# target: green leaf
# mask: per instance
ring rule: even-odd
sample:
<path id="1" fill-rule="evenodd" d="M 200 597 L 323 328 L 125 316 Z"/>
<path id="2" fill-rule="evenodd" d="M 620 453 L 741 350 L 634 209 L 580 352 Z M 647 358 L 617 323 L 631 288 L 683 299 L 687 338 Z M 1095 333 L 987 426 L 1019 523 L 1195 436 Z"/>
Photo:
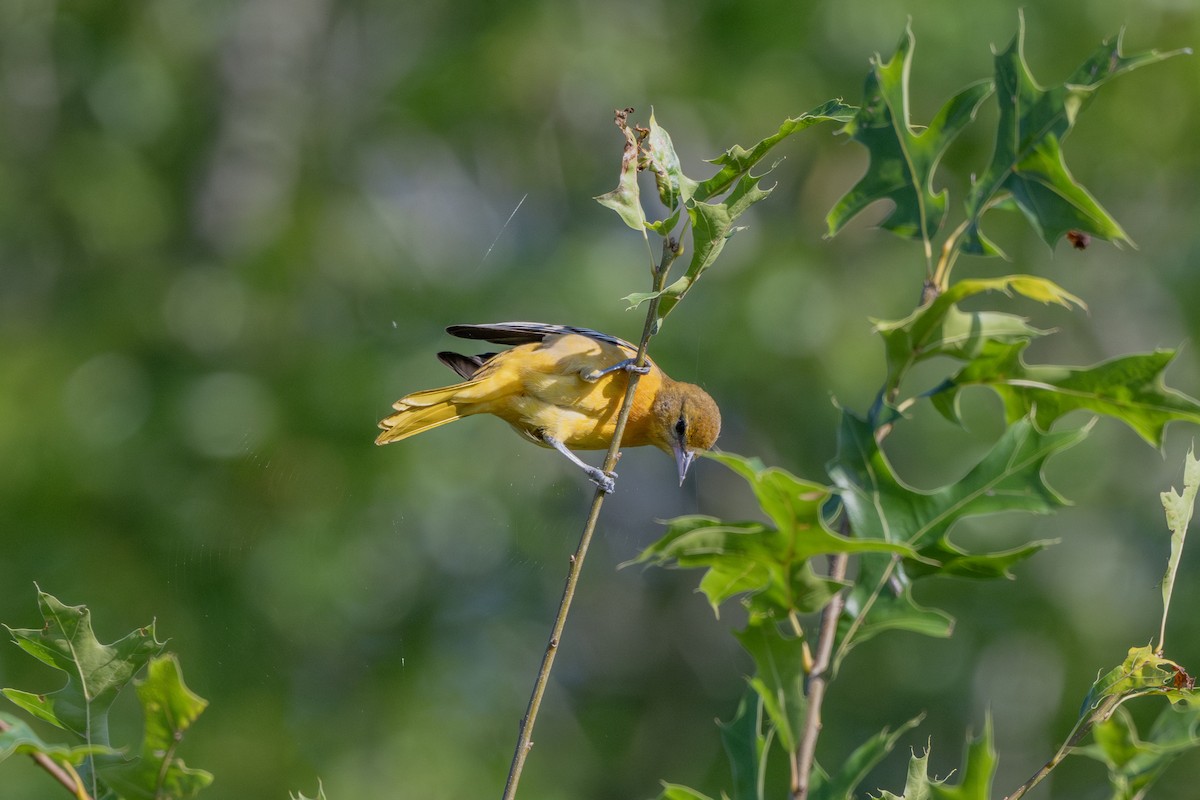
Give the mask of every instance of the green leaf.
<path id="1" fill-rule="evenodd" d="M 814 800 L 853 800 L 856 789 L 870 771 L 882 761 L 894 748 L 899 739 L 923 720 L 925 714 L 920 714 L 893 731 L 886 728 L 855 749 L 843 763 L 837 775 L 814 780 L 810 797 Z"/>
<path id="2" fill-rule="evenodd" d="M 869 149 L 870 163 L 866 173 L 827 215 L 828 235 L 836 235 L 849 220 L 877 200 L 891 200 L 895 207 L 880 225 L 902 237 L 931 241 L 944 221 L 948 191 L 934 192 L 933 177 L 939 162 L 955 137 L 974 117 L 979 106 L 993 90 L 989 81 L 972 84 L 949 101 L 922 132 L 916 132 L 910 124 L 908 84 L 914 40 L 910 25 L 906 30 L 893 57 L 884 64 L 875 56 L 866 82 L 862 107 L 842 131 Z"/>
<path id="3" fill-rule="evenodd" d="M 1134 697 L 1149 694 L 1162 694 L 1173 700 L 1183 700 L 1194 696 L 1194 691 L 1174 687 L 1174 681 L 1177 671 L 1182 672 L 1178 665 L 1154 652 L 1150 645 L 1130 648 L 1124 661 L 1094 682 L 1080 709 L 1079 716 L 1081 720 L 1091 716 L 1106 718 L 1116 706 Z"/>
<path id="4" fill-rule="evenodd" d="M 745 629 L 735 632 L 735 636 L 755 662 L 756 672 L 749 680 L 749 685 L 759 697 L 774 729 L 779 736 L 781 744 L 788 753 L 795 749 L 807 706 L 805 691 L 805 648 L 803 639 L 782 635 L 770 621 L 752 619 Z"/>
<path id="5" fill-rule="evenodd" d="M 989 291 L 999 291 L 1011 296 L 1015 293 L 1045 303 L 1087 309 L 1083 301 L 1049 280 L 1029 275 L 1010 275 L 991 279 L 975 279 L 959 281 L 903 319 L 891 321 L 874 321 L 874 329 L 884 339 L 888 376 L 882 394 L 886 396 L 899 386 L 903 377 L 914 364 L 936 356 L 946 356 L 966 361 L 979 357 L 985 343 L 992 341 L 1007 343 L 1023 342 L 1046 333 L 1031 326 L 1023 317 L 991 311 L 962 312 L 957 304 L 966 298 Z"/>
<path id="6" fill-rule="evenodd" d="M 905 788 L 902 796 L 885 791 L 881 793 L 880 800 L 990 800 L 997 761 L 993 743 L 992 724 L 989 716 L 979 737 L 970 741 L 961 767 L 957 772 L 960 778 L 959 784 L 949 784 L 947 779 L 939 780 L 928 775 L 929 748 L 920 757 L 914 753 L 910 761 Z"/>
<path id="7" fill-rule="evenodd" d="M 14 716 L 0 712 L 0 763 L 13 755 L 44 755 L 58 762 L 78 765 L 91 756 L 115 754 L 119 751 L 100 745 L 85 745 L 74 747 L 48 743 L 41 739 L 26 722 Z"/>
<path id="8" fill-rule="evenodd" d="M 4 688 L 5 696 L 36 717 L 75 734 L 88 744 L 108 745 L 108 711 L 120 691 L 151 658 L 166 646 L 155 639 L 153 623 L 137 630 L 110 645 L 101 644 L 93 633 L 89 609 L 84 606 L 68 606 L 38 589 L 38 604 L 46 625 L 39 629 L 15 629 L 5 626 L 17 644 L 40 661 L 68 675 L 66 686 L 54 692 L 39 694 Z"/>
<path id="9" fill-rule="evenodd" d="M 872 426 L 848 411 L 843 411 L 836 458 L 828 468 L 856 536 L 909 544 L 925 561 L 908 560 L 908 569 L 917 575 L 929 572 L 977 577 L 1010 577 L 1009 566 L 1048 544 L 1039 541 L 1014 550 L 988 553 L 966 553 L 947 538 L 950 527 L 964 517 L 1007 511 L 1047 513 L 1066 503 L 1045 481 L 1042 472 L 1046 460 L 1053 454 L 1073 445 L 1085 437 L 1090 427 L 1053 434 L 1041 433 L 1027 420 L 1019 420 L 1010 426 L 987 454 L 962 480 L 931 492 L 919 491 L 902 483 L 877 445 Z"/>
<path id="10" fill-rule="evenodd" d="M 1001 396 L 1009 422 L 1031 415 L 1040 429 L 1046 430 L 1063 415 L 1081 409 L 1113 417 L 1128 425 L 1149 443 L 1160 446 L 1166 424 L 1177 419 L 1200 423 L 1200 402 L 1165 386 L 1162 374 L 1175 356 L 1175 350 L 1163 349 L 1151 353 L 1127 355 L 1088 367 L 1073 367 L 1025 364 L 1022 354 L 1028 342 L 1005 343 L 993 341 L 985 343 L 982 353 L 936 390 L 932 398 L 936 408 L 951 419 L 957 419 L 957 395 L 964 386 L 989 386 Z"/>
<path id="11" fill-rule="evenodd" d="M 1105 41 L 1065 83 L 1047 90 L 1037 84 L 1024 58 L 1024 19 L 1022 14 L 1017 33 L 1007 50 L 995 56 L 996 85 L 1000 109 L 995 150 L 990 165 L 972 186 L 967 202 L 968 225 L 962 250 L 969 253 L 996 255 L 1001 253 L 979 230 L 980 219 L 986 210 L 1002 200 L 1010 200 L 1022 211 L 1046 243 L 1052 247 L 1070 230 L 1080 231 L 1119 243 L 1131 242 L 1120 226 L 1068 172 L 1060 145 L 1070 132 L 1080 111 L 1093 99 L 1096 90 L 1113 77 L 1185 51 L 1162 53 L 1153 51 L 1133 56 L 1122 55 L 1120 36 Z"/>
<path id="12" fill-rule="evenodd" d="M 846 601 L 838 627 L 833 669 L 836 675 L 843 659 L 856 646 L 886 631 L 901 630 L 936 638 L 948 638 L 953 632 L 954 618 L 942 610 L 926 608 L 918 604 L 912 596 L 911 582 L 903 570 L 899 569 L 893 557 L 883 554 L 865 554 L 860 556 L 858 572 L 855 582 L 846 595 Z"/>
<path id="13" fill-rule="evenodd" d="M 99 773 L 106 783 L 128 800 L 157 800 L 165 797 L 182 800 L 195 797 L 200 790 L 211 784 L 213 777 L 209 772 L 186 767 L 176 755 L 176 751 L 185 733 L 207 706 L 207 702 L 192 692 L 184 683 L 178 661 L 173 654 L 150 660 L 147 678 L 137 684 L 137 694 L 143 708 L 144 732 L 140 755 L 131 761 L 111 761 L 99 765 Z"/>
<path id="14" fill-rule="evenodd" d="M 748 149 L 736 145 L 709 162 L 723 167 L 717 174 L 699 184 L 694 193 L 695 199 L 704 201 L 724 192 L 765 157 L 772 148 L 788 136 L 823 122 L 848 122 L 852 117 L 855 108 L 844 104 L 839 100 L 833 99 L 796 117 L 785 120 L 776 134 L 764 139 Z"/>
<path id="15" fill-rule="evenodd" d="M 718 721 L 722 743 L 729 762 L 733 779 L 733 800 L 762 800 L 765 796 L 765 781 L 766 763 L 774 731 L 763 732 L 764 705 L 761 696 L 752 689 L 748 689 L 739 702 L 734 718 L 728 722 Z"/>
<path id="16" fill-rule="evenodd" d="M 658 797 L 658 800 L 712 800 L 712 798 L 686 786 L 666 782 L 662 782 L 663 790 Z M 307 800 L 302 797 L 295 800 Z M 318 798 L 315 800 L 323 800 L 323 798 Z"/>
<path id="17" fill-rule="evenodd" d="M 1148 790 L 1173 762 L 1187 751 L 1200 746 L 1200 703 L 1174 703 L 1163 710 L 1153 725 L 1147 740 L 1140 739 L 1133 718 L 1124 707 L 1119 707 L 1112 716 L 1093 727 L 1094 744 L 1073 751 L 1106 764 L 1109 779 L 1114 791 L 1112 800 L 1134 800 L 1145 796 Z"/>
<path id="18" fill-rule="evenodd" d="M 666 316 L 683 298 L 703 273 L 720 255 L 728 239 L 743 228 L 734 225 L 735 221 L 752 205 L 768 197 L 772 190 L 760 188 L 759 177 L 746 174 L 739 179 L 730 194 L 720 203 L 707 203 L 692 199 L 684 205 L 691 223 L 693 246 L 692 257 L 685 273 L 661 291 L 656 324 L 660 329 Z M 640 298 L 634 306 L 654 295 L 632 295 Z"/>
<path id="19" fill-rule="evenodd" d="M 615 211 L 628 226 L 645 234 L 646 221 L 640 198 L 640 192 L 637 180 L 640 157 L 640 146 L 638 130 L 627 123 L 626 114 L 633 109 L 617 112 L 616 123 L 625 138 L 618 184 L 612 191 L 594 198 L 597 202 Z"/>
<path id="20" fill-rule="evenodd" d="M 747 601 L 754 612 L 766 614 L 785 614 L 793 610 L 806 613 L 820 609 L 842 585 L 816 576 L 806 560 L 798 559 L 789 551 L 786 538 L 777 530 L 758 522 L 725 522 L 711 517 L 687 516 L 669 521 L 667 533 L 627 564 L 647 563 L 659 566 L 708 569 L 699 586 L 716 614 L 723 602 L 737 595 L 749 595 Z"/>
<path id="21" fill-rule="evenodd" d="M 752 612 L 781 616 L 791 612 L 807 613 L 819 609 L 842 585 L 816 575 L 808 562 L 813 556 L 834 553 L 890 552 L 917 558 L 916 551 L 902 543 L 844 537 L 827 530 L 820 511 L 830 496 L 829 488 L 802 480 L 784 470 L 764 467 L 761 461 L 725 453 L 709 455 L 742 476 L 750 484 L 763 510 L 776 526 L 754 521 L 729 522 L 706 516 L 684 516 L 669 521 L 667 533 L 630 563 L 647 563 L 663 566 L 708 569 L 699 586 L 716 613 L 723 601 L 745 594 Z"/>
<path id="22" fill-rule="evenodd" d="M 1194 456 L 1194 447 L 1190 447 L 1185 460 L 1184 475 L 1184 490 L 1181 495 L 1172 488 L 1169 492 L 1162 492 L 1161 497 L 1168 526 L 1172 532 L 1171 543 L 1171 551 L 1166 572 L 1162 582 L 1163 611 L 1158 650 L 1162 650 L 1165 643 L 1165 630 L 1175 581 L 1188 527 L 1192 518 L 1197 491 L 1200 487 L 1200 461 Z"/>
<path id="23" fill-rule="evenodd" d="M 660 199 L 669 212 L 677 211 L 683 203 L 696 193 L 697 182 L 686 177 L 682 172 L 679 160 L 668 132 L 657 124 L 652 110 L 650 115 L 649 130 L 645 152 L 645 162 L 648 169 L 654 174 Z M 679 219 L 677 213 L 673 219 Z"/>

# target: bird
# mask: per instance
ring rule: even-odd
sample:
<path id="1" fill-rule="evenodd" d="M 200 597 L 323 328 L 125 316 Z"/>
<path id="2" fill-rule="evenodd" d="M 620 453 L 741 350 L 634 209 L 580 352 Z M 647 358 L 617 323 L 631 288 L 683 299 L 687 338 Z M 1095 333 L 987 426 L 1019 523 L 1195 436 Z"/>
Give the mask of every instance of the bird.
<path id="1" fill-rule="evenodd" d="M 440 351 L 436 357 L 465 380 L 458 384 L 411 393 L 393 403 L 394 412 L 380 421 L 376 445 L 392 443 L 471 415 L 489 414 L 504 420 L 528 441 L 557 451 L 583 470 L 605 494 L 614 491 L 616 474 L 586 464 L 572 451 L 609 449 L 631 371 L 640 373 L 621 445 L 631 447 L 653 445 L 674 457 L 681 486 L 696 455 L 712 448 L 720 432 L 721 419 L 717 403 L 700 386 L 671 379 L 649 358 L 641 368 L 636 365 L 637 348 L 625 340 L 590 329 L 563 325 L 516 321 L 485 324 L 463 324 L 446 327 L 447 333 L 457 337 L 511 346 L 505 350 L 472 355 Z"/>

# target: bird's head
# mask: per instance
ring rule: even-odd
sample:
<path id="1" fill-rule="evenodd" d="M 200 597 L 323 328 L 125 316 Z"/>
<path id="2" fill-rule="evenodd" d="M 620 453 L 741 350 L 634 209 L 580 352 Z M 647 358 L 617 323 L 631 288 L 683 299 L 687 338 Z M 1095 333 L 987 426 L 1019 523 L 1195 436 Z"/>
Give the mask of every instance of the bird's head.
<path id="1" fill-rule="evenodd" d="M 710 449 L 719 435 L 721 422 L 719 409 L 712 397 L 699 387 L 688 383 L 672 382 L 659 390 L 652 408 L 654 423 L 654 444 L 676 458 L 681 485 L 696 455 Z"/>

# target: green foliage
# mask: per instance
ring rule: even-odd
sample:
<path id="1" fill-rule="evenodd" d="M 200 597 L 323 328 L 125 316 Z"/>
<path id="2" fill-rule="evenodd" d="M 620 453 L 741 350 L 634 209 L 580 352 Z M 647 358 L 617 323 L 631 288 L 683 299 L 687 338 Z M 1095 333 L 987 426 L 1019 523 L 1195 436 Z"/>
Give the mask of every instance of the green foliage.
<path id="1" fill-rule="evenodd" d="M 131 800 L 155 800 L 162 797 L 185 799 L 195 797 L 199 791 L 212 783 L 213 776 L 205 771 L 188 768 L 174 755 L 185 732 L 204 710 L 208 703 L 189 690 L 183 682 L 179 664 L 174 654 L 150 660 L 147 679 L 136 683 L 137 694 L 144 713 L 144 734 L 139 756 L 129 761 L 114 761 L 101 764 L 99 770 L 105 782 L 122 796 Z"/>
<path id="2" fill-rule="evenodd" d="M 108 745 L 108 713 L 118 694 L 146 664 L 151 658 L 161 652 L 165 645 L 155 639 L 153 624 L 137 629 L 111 645 L 101 644 L 93 633 L 90 612 L 85 606 L 68 606 L 38 589 L 38 602 L 45 624 L 41 629 L 15 629 L 5 626 L 18 646 L 44 663 L 67 674 L 66 686 L 51 693 L 33 693 L 7 688 L 2 691 L 7 698 L 37 718 L 70 732 L 88 744 Z"/>
<path id="3" fill-rule="evenodd" d="M 715 611 L 729 598 L 745 594 L 747 606 L 756 614 L 782 618 L 791 613 L 807 613 L 821 608 L 842 584 L 817 577 L 810 560 L 821 554 L 885 552 L 916 556 L 915 551 L 905 543 L 844 537 L 830 531 L 821 513 L 831 496 L 829 488 L 800 479 L 783 469 L 764 466 L 760 460 L 723 453 L 709 455 L 746 480 L 773 525 L 753 521 L 727 522 L 704 516 L 679 517 L 668 522 L 668 532 L 631 562 L 707 570 L 699 585 Z"/>
<path id="4" fill-rule="evenodd" d="M 862 106 L 842 130 L 869 149 L 871 160 L 867 173 L 834 207 L 827 216 L 829 235 L 836 235 L 849 220 L 877 200 L 890 200 L 895 206 L 880 226 L 902 237 L 930 240 L 941 227 L 946 213 L 948 191 L 934 192 L 933 177 L 939 162 L 954 139 L 974 117 L 980 105 L 992 92 L 991 82 L 983 81 L 971 85 L 947 102 L 929 125 L 919 133 L 913 130 L 909 117 L 908 79 L 915 39 L 909 26 L 892 58 L 883 64 L 876 55 L 866 82 Z"/>
<path id="5" fill-rule="evenodd" d="M 970 740 L 961 768 L 957 771 L 958 783 L 952 784 L 946 779 L 931 778 L 928 773 L 929 748 L 920 757 L 914 753 L 910 761 L 906 784 L 902 795 L 896 795 L 885 790 L 879 796 L 879 800 L 990 800 L 992 783 L 995 773 L 997 758 L 993 743 L 992 723 L 989 716 L 980 737 Z"/>
<path id="6" fill-rule="evenodd" d="M 68 606 L 38 589 L 38 602 L 46 625 L 39 629 L 8 629 L 16 644 L 39 660 L 69 675 L 66 686 L 56 692 L 41 694 L 5 688 L 3 694 L 33 716 L 70 733 L 83 742 L 79 747 L 46 743 L 21 720 L 0 713 L 0 761 L 15 753 L 44 756 L 60 764 L 81 765 L 91 797 L 118 800 L 188 800 L 213 781 L 212 774 L 186 767 L 175 754 L 183 736 L 208 703 L 186 688 L 177 659 L 172 655 L 159 656 L 165 645 L 155 638 L 153 624 L 136 630 L 111 645 L 101 644 L 93 632 L 89 610 L 84 606 Z M 143 742 L 138 755 L 129 759 L 109 746 L 109 712 L 119 692 L 133 682 L 144 714 Z M 148 677 L 138 682 L 134 677 L 146 667 Z"/>
<path id="7" fill-rule="evenodd" d="M 967 201 L 968 221 L 963 249 L 969 253 L 1000 255 L 1000 250 L 983 236 L 978 226 L 985 210 L 1012 202 L 1027 218 L 1044 241 L 1052 247 L 1070 230 L 1077 230 L 1121 244 L 1130 241 L 1123 229 L 1068 172 L 1061 147 L 1074 125 L 1078 114 L 1094 99 L 1096 90 L 1114 77 L 1183 52 L 1150 52 L 1133 56 L 1122 55 L 1120 35 L 1106 41 L 1062 85 L 1046 90 L 1037 84 L 1024 58 L 1024 16 L 1009 47 L 995 57 L 996 84 L 1000 110 L 993 161 L 974 183 Z"/>
<path id="8" fill-rule="evenodd" d="M 1094 743 L 1076 750 L 1078 754 L 1093 758 L 1105 764 L 1113 791 L 1112 800 L 1134 800 L 1143 796 L 1169 766 L 1183 754 L 1200 746 L 1200 701 L 1192 697 L 1164 709 L 1152 725 L 1146 739 L 1141 739 L 1132 717 L 1124 707 L 1119 707 L 1111 717 L 1095 726 L 1093 730 Z"/>
<path id="9" fill-rule="evenodd" d="M 1166 571 L 1162 582 L 1163 614 L 1157 650 L 1161 651 L 1165 646 L 1165 634 L 1168 614 L 1179 564 L 1186 537 L 1187 530 L 1193 515 L 1196 495 L 1200 485 L 1200 460 L 1196 459 L 1193 448 L 1189 448 L 1184 467 L 1184 490 L 1180 494 L 1173 489 L 1160 495 L 1165 511 L 1167 524 L 1171 532 L 1171 551 Z"/>
<path id="10" fill-rule="evenodd" d="M 1044 481 L 1043 470 L 1047 459 L 1082 440 L 1089 428 L 1048 434 L 1041 433 L 1027 420 L 1011 425 L 984 458 L 959 481 L 931 492 L 917 491 L 902 482 L 879 447 L 870 424 L 844 410 L 838 441 L 838 454 L 828 469 L 856 536 L 906 544 L 915 550 L 918 558 L 909 560 L 910 569 L 919 574 L 932 572 L 982 578 L 1010 577 L 1009 567 L 1045 547 L 1050 542 L 1034 542 L 1014 550 L 970 554 L 949 541 L 949 528 L 965 517 L 1008 511 L 1047 513 L 1064 505 L 1064 500 Z"/>
<path id="11" fill-rule="evenodd" d="M 78 765 L 93 756 L 117 753 L 111 748 L 101 745 L 66 746 L 46 742 L 23 720 L 12 715 L 0 712 L 0 763 L 13 755 L 45 755 L 56 762 Z"/>
<path id="12" fill-rule="evenodd" d="M 960 390 L 965 386 L 977 385 L 991 387 L 1002 398 L 1009 421 L 1032 414 L 1040 428 L 1046 429 L 1062 416 L 1081 409 L 1114 417 L 1128 425 L 1149 443 L 1160 447 L 1165 426 L 1176 419 L 1200 423 L 1200 402 L 1164 385 L 1162 373 L 1175 357 L 1175 350 L 1158 350 L 1153 353 L 1123 356 L 1089 367 L 1026 365 L 1022 355 L 1028 341 L 1006 343 L 993 341 L 986 344 L 977 358 L 938 388 L 933 396 L 934 404 L 947 418 L 958 419 L 957 403 Z"/>
<path id="13" fill-rule="evenodd" d="M 751 171 L 778 144 L 791 135 L 823 122 L 847 121 L 851 108 L 836 100 L 831 100 L 797 117 L 785 121 L 777 132 L 747 149 L 737 145 L 711 161 L 722 168 L 706 181 L 696 181 L 684 175 L 669 135 L 651 116 L 649 129 L 630 127 L 626 120 L 629 109 L 618 114 L 617 123 L 626 139 L 617 189 L 594 199 L 618 213 L 628 226 L 640 231 L 652 230 L 663 237 L 681 241 L 686 229 L 691 230 L 692 254 L 684 275 L 655 291 L 631 294 L 625 298 L 632 308 L 658 297 L 656 329 L 721 253 L 728 239 L 744 227 L 734 224 L 751 206 L 769 197 L 771 190 L 760 187 L 761 175 L 752 175 Z M 637 180 L 637 171 L 648 170 L 654 175 L 659 198 L 669 212 L 665 218 L 652 222 L 646 219 Z M 685 229 L 678 229 L 682 213 L 687 215 L 688 223 Z M 724 199 L 710 202 L 723 193 Z"/>
<path id="14" fill-rule="evenodd" d="M 901 737 L 920 724 L 925 715 L 918 715 L 894 730 L 884 729 L 855 749 L 842 763 L 841 769 L 832 777 L 828 776 L 821 770 L 815 771 L 811 797 L 815 800 L 852 800 L 858 787 L 870 771 L 881 762 L 894 748 Z"/>
<path id="15" fill-rule="evenodd" d="M 810 798 L 846 798 L 915 720 L 893 733 L 885 731 L 848 756 L 834 779 L 812 759 L 825 687 L 855 646 L 887 630 L 949 637 L 954 622 L 945 612 L 916 603 L 912 584 L 927 577 L 1013 578 L 1012 568 L 1053 542 L 1033 541 L 1008 549 L 964 548 L 951 538 L 955 524 L 973 516 L 1015 511 L 1047 514 L 1067 504 L 1043 477 L 1048 459 L 1086 438 L 1094 424 L 1050 430 L 1062 417 L 1078 409 L 1118 419 L 1159 447 L 1168 422 L 1200 422 L 1200 403 L 1165 386 L 1162 375 L 1174 351 L 1127 355 L 1090 367 L 1027 365 L 1021 355 L 1032 340 L 1051 333 L 1010 312 L 980 305 L 997 294 L 1085 310 L 1085 301 L 1048 279 L 1023 273 L 951 282 L 951 269 L 960 254 L 1001 254 L 980 232 L 980 219 L 992 208 L 1018 208 L 1050 246 L 1070 230 L 1122 243 L 1129 236 L 1067 171 L 1060 145 L 1098 88 L 1116 76 L 1175 54 L 1122 55 L 1119 38 L 1107 41 L 1063 85 L 1047 90 L 1037 86 L 1023 59 L 1024 20 L 1010 46 L 995 57 L 996 79 L 972 84 L 946 102 L 928 127 L 910 123 L 908 85 L 915 40 L 909 28 L 890 60 L 872 59 L 862 106 L 842 129 L 870 153 L 867 172 L 826 217 L 831 236 L 877 199 L 894 204 L 881 227 L 924 244 L 927 269 L 920 305 L 903 319 L 874 322 L 883 345 L 886 376 L 867 415 L 841 410 L 836 454 L 826 467 L 828 481 L 809 481 L 757 460 L 722 453 L 713 457 L 747 481 L 768 523 L 689 516 L 669 521 L 666 535 L 643 551 L 636 562 L 705 569 L 700 588 L 714 609 L 736 595 L 749 612 L 749 623 L 736 635 L 755 663 L 748 694 L 721 733 L 733 768 L 735 800 L 764 797 L 765 763 L 774 741 L 789 755 L 793 788 L 807 784 Z M 1109 720 L 1122 703 L 1137 697 L 1160 694 L 1190 709 L 1195 702 L 1190 676 L 1160 653 L 1141 646 L 1093 686 L 1071 738 L 1045 768 L 1011 796 L 1014 800 L 1042 779 L 1097 724 L 1103 725 L 1094 755 L 1108 763 L 1120 797 L 1131 796 L 1177 752 L 1200 743 L 1192 720 L 1174 710 L 1140 750 L 1124 716 Z M 988 452 L 956 482 L 925 492 L 904 483 L 886 456 L 881 444 L 914 404 L 927 401 L 952 422 L 959 422 L 958 397 L 965 386 L 989 386 L 1004 400 L 1006 428 Z M 937 169 L 950 145 L 994 90 L 1000 108 L 995 152 L 966 199 L 966 218 L 931 255 L 948 213 L 948 190 L 935 191 Z M 929 778 L 927 753 L 913 757 L 903 795 L 881 794 L 889 800 L 988 800 L 996 765 L 990 718 L 979 738 L 971 742 L 956 784 Z M 1190 455 L 1184 495 L 1163 495 L 1174 542 L 1163 593 L 1167 607 L 1200 470 Z M 906 379 L 914 366 L 941 357 L 957 363 L 957 371 L 926 393 L 905 398 Z M 678 179 L 666 158 L 664 201 L 687 194 L 689 183 Z M 822 611 L 815 624 L 801 615 Z M 829 556 L 830 567 L 822 571 L 819 556 Z M 678 797 L 698 797 L 680 786 Z"/>

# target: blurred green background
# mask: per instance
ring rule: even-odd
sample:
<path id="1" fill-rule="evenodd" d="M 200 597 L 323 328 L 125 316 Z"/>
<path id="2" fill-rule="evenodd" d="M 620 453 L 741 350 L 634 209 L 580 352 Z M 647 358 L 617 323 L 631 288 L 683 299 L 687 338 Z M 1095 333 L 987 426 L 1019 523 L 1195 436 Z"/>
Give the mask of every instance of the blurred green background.
<path id="1" fill-rule="evenodd" d="M 34 581 L 67 603 L 88 603 L 103 641 L 156 618 L 192 688 L 212 703 L 182 747 L 186 761 L 217 774 L 206 798 L 278 798 L 323 780 L 331 799 L 497 797 L 591 487 L 561 456 L 526 445 L 495 420 L 475 419 L 387 448 L 374 448 L 375 422 L 402 393 L 450 382 L 432 354 L 456 343 L 441 332 L 446 323 L 530 319 L 585 325 L 635 338 L 642 322 L 618 298 L 648 286 L 641 240 L 590 198 L 615 186 L 621 142 L 611 111 L 629 104 L 669 129 L 689 175 L 707 176 L 702 159 L 775 132 L 780 122 L 835 96 L 857 104 L 869 55 L 891 53 L 910 14 L 916 36 L 913 121 L 926 121 L 952 92 L 991 73 L 991 50 L 1014 35 L 1020 1 L 614 2 L 383 2 L 379 0 L 157 0 L 151 4 L 7 0 L 0 11 L 0 622 L 37 627 Z M 1161 454 L 1109 420 L 1051 466 L 1052 482 L 1078 505 L 1050 518 L 1003 516 L 958 534 L 1010 541 L 1061 536 L 1063 543 L 1020 567 L 1015 583 L 933 583 L 920 593 L 960 620 L 948 642 L 898 634 L 863 645 L 833 688 L 819 757 L 832 764 L 876 730 L 926 709 L 928 718 L 868 784 L 900 790 L 908 746 L 933 741 L 932 769 L 943 776 L 957 765 L 963 736 L 992 708 L 1001 755 L 998 792 L 1011 791 L 1055 749 L 1096 673 L 1157 632 L 1160 578 L 1169 546 L 1157 493 L 1177 483 L 1192 429 L 1175 425 Z M 820 480 L 834 447 L 835 404 L 864 410 L 884 374 L 867 319 L 904 316 L 916 302 L 924 269 L 918 248 L 870 228 L 884 208 L 824 241 L 823 214 L 864 170 L 865 152 L 821 127 L 783 144 L 775 191 L 654 341 L 653 354 L 677 378 L 703 383 L 724 409 L 723 446 Z M 627 451 L 567 630 L 521 789 L 524 798 L 651 798 L 664 778 L 717 794 L 728 781 L 714 718 L 731 716 L 750 664 L 728 635 L 737 613 L 713 620 L 689 573 L 615 569 L 660 532 L 654 520 L 688 512 L 743 517 L 755 512 L 741 481 L 704 461 L 681 491 L 659 452 Z M 1200 180 L 1200 62 L 1183 57 L 1124 76 L 1102 91 L 1067 144 L 1067 162 L 1140 246 L 1048 251 L 1019 220 L 993 219 L 989 229 L 1016 261 L 965 261 L 961 274 L 1046 274 L 1089 301 L 1088 315 L 1013 303 L 1059 335 L 1033 345 L 1030 360 L 1081 363 L 1195 340 L 1200 327 L 1196 188 Z M 1126 51 L 1200 45 L 1200 14 L 1191 0 L 1130 3 L 1065 0 L 1027 5 L 1027 58 L 1042 84 L 1058 83 L 1104 38 L 1126 25 Z M 888 442 L 906 480 L 925 489 L 956 479 L 999 433 L 999 402 L 982 392 L 967 395 L 968 431 L 952 428 L 923 407 Z M 1199 670 L 1196 546 L 1178 584 L 1167 655 Z M 990 104 L 949 154 L 945 180 L 959 209 L 967 176 L 987 163 L 996 111 Z M 0 685 L 51 690 L 61 679 L 8 645 L 0 648 Z M 49 799 L 64 793 L 28 763 L 0 765 L 0 796 Z M 1040 797 L 1107 798 L 1098 764 L 1069 764 Z M 1194 798 L 1200 765 L 1196 756 L 1172 768 L 1156 798 Z M 1171 385 L 1200 396 L 1200 363 L 1190 343 L 1169 373 Z M 125 697 L 125 736 L 139 735 L 132 697 Z"/>

